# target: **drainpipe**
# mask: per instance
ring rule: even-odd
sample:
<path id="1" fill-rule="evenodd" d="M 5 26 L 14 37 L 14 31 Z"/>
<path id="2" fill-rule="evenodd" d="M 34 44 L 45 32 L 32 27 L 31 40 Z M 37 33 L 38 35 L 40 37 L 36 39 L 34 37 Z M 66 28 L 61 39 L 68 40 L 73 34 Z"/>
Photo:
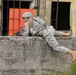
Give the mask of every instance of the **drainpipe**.
<path id="1" fill-rule="evenodd" d="M 58 19 L 58 14 L 59 4 L 59 0 L 57 0 L 57 6 L 56 17 L 56 26 L 55 27 L 57 31 L 57 27 Z"/>
<path id="2" fill-rule="evenodd" d="M 2 37 L 3 27 L 3 0 L 1 0 L 1 25 L 0 28 L 1 26 L 0 30 L 1 28 L 0 32 L 1 30 L 0 34 Z"/>
<path id="3" fill-rule="evenodd" d="M 37 0 L 37 16 L 39 16 L 40 6 L 40 0 Z"/>

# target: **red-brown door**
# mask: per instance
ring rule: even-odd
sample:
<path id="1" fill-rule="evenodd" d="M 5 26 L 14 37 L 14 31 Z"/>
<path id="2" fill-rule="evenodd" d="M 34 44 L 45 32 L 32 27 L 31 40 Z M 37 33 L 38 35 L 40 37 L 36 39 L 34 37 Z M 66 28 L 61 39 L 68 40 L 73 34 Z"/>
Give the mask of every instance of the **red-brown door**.
<path id="1" fill-rule="evenodd" d="M 9 36 L 12 35 L 17 32 L 23 27 L 24 27 L 25 22 L 24 21 L 22 18 L 23 13 L 27 12 L 31 12 L 34 16 L 34 10 L 30 9 L 25 9 L 21 8 L 23 9 L 15 8 L 10 8 L 9 11 L 9 20 L 8 33 Z"/>

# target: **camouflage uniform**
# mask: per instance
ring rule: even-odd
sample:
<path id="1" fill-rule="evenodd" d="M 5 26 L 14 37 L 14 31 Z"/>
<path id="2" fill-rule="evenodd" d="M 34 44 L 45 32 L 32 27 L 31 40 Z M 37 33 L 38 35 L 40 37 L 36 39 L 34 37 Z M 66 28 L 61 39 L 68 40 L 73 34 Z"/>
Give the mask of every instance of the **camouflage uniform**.
<path id="1" fill-rule="evenodd" d="M 69 49 L 63 46 L 59 46 L 59 45 L 54 36 L 55 35 L 59 35 L 59 37 L 62 33 L 63 32 L 54 31 L 56 30 L 52 27 L 54 26 L 49 26 L 44 23 L 44 26 L 43 24 L 39 25 L 35 24 L 37 23 L 33 21 L 33 28 L 31 28 L 31 30 L 29 27 L 27 28 L 28 25 L 29 24 L 25 25 L 25 29 L 28 33 L 28 28 L 29 30 L 30 29 L 30 31 L 31 34 L 35 36 L 37 36 L 35 35 L 43 37 L 46 42 L 47 42 L 49 46 L 53 48 L 53 50 L 60 52 L 67 53 L 67 52 Z M 26 13 L 22 16 L 26 17 Z M 29 14 L 28 13 L 28 15 L 29 15 Z M 41 29 L 42 29 L 42 30 L 41 31 Z"/>
<path id="2" fill-rule="evenodd" d="M 55 35 L 61 36 L 60 35 L 63 33 L 61 32 L 55 31 L 55 29 L 51 26 L 48 27 L 42 31 L 41 32 L 43 33 L 43 37 L 48 44 L 49 46 L 53 48 L 53 50 L 60 52 L 67 53 L 67 52 L 69 49 L 63 46 L 60 46 L 58 42 L 56 40 L 54 36 Z"/>
<path id="3" fill-rule="evenodd" d="M 29 22 L 27 21 L 24 26 L 24 30 L 23 28 L 24 31 L 19 33 L 22 35 L 20 36 L 29 36 L 29 29 L 30 31 L 28 23 L 29 25 Z M 27 12 L 23 14 L 22 17 L 24 19 L 28 17 L 31 17 L 32 15 L 32 13 L 28 12 Z"/>

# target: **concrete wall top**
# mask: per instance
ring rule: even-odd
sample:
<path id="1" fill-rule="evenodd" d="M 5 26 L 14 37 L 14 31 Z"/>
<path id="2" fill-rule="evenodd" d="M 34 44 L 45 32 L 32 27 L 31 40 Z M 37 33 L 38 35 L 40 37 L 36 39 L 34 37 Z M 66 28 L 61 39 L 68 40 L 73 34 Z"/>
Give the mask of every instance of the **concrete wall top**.
<path id="1" fill-rule="evenodd" d="M 15 37 L 9 36 L 11 37 L 0 37 L 0 75 L 29 75 L 28 73 L 28 72 L 31 73 L 30 75 L 42 75 L 40 74 L 39 73 L 47 71 L 64 71 L 68 70 L 67 71 L 71 69 L 71 56 L 67 54 L 59 53 L 52 50 L 41 37 Z M 62 45 L 69 48 L 74 49 L 76 49 L 76 38 L 59 38 L 58 36 L 57 40 L 60 44 L 61 45 Z"/>

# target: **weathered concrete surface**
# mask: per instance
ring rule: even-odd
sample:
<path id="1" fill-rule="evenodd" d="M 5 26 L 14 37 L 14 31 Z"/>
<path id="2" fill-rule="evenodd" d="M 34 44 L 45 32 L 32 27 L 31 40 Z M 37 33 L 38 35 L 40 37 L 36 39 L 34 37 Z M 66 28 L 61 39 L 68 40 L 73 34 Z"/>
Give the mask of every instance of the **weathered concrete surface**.
<path id="1" fill-rule="evenodd" d="M 54 71 L 52 70 L 59 71 L 63 71 L 70 70 L 71 66 L 71 56 L 66 54 L 56 52 L 51 49 L 41 37 L 0 37 L 0 75 L 40 75 L 42 72 L 47 71 Z M 66 38 L 60 37 L 62 38 L 57 38 L 58 42 L 59 40 L 60 45 L 63 45 L 71 49 L 76 49 L 76 38 Z"/>

